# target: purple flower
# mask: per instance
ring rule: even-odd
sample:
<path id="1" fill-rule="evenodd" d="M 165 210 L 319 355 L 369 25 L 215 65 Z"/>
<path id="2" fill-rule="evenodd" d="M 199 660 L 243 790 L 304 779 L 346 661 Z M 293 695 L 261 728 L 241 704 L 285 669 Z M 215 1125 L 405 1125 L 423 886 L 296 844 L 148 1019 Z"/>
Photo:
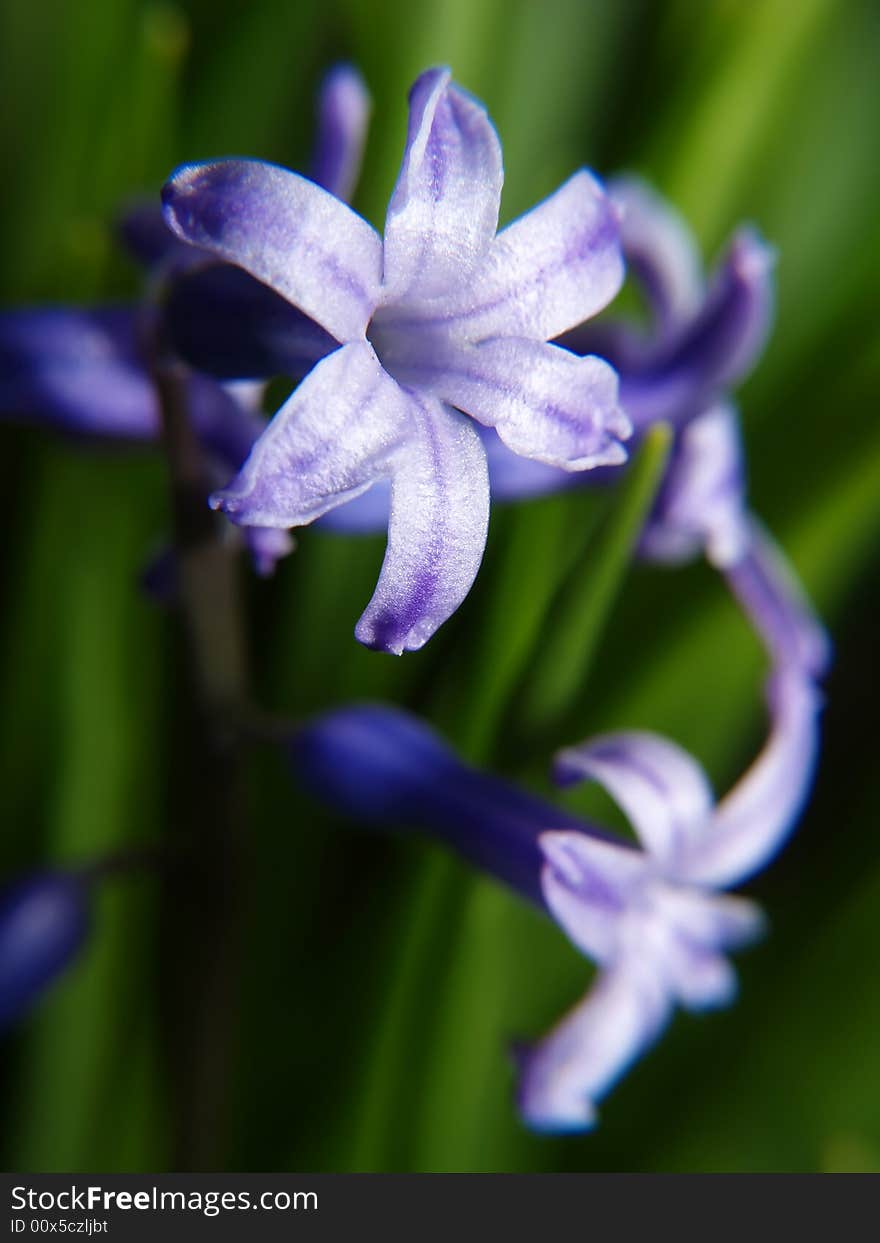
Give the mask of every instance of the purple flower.
<path id="1" fill-rule="evenodd" d="M 582 833 L 552 831 L 539 838 L 546 859 L 541 882 L 547 906 L 574 943 L 600 966 L 593 989 L 538 1046 L 520 1053 L 519 1105 L 526 1119 L 542 1130 L 582 1129 L 594 1124 L 596 1104 L 635 1058 L 659 1036 L 677 1004 L 694 1011 L 726 1005 L 735 997 L 736 979 L 724 953 L 754 939 L 762 930 L 762 916 L 751 902 L 719 892 L 744 881 L 773 857 L 794 825 L 808 794 L 817 755 L 820 698 L 811 681 L 792 669 L 774 675 L 768 686 L 773 729 L 761 755 L 725 798 L 715 806 L 704 774 L 687 753 L 665 739 L 641 732 L 610 735 L 560 753 L 556 776 L 564 783 L 584 779 L 600 782 L 625 812 L 638 837 L 641 850 L 599 842 Z"/>
<path id="2" fill-rule="evenodd" d="M 763 920 L 753 903 L 722 893 L 767 864 L 790 832 L 807 797 L 817 754 L 820 698 L 809 679 L 792 667 L 775 673 L 768 684 L 772 731 L 759 757 L 717 806 L 702 770 L 684 750 L 657 735 L 632 732 L 606 736 L 561 752 L 555 772 L 562 784 L 587 779 L 601 783 L 627 815 L 638 838 L 636 846 L 497 779 L 467 767 L 422 723 L 397 710 L 368 705 L 340 709 L 310 723 L 293 738 L 290 750 L 296 771 L 313 792 L 347 814 L 379 828 L 419 829 L 435 836 L 545 910 L 600 970 L 592 991 L 540 1044 L 519 1051 L 519 1104 L 526 1122 L 539 1129 L 580 1130 L 593 1124 L 596 1104 L 632 1061 L 658 1037 L 677 1005 L 698 1010 L 731 1002 L 736 980 L 725 954 L 759 934 Z"/>
<path id="3" fill-rule="evenodd" d="M 421 75 L 411 91 L 409 129 L 400 175 L 389 205 L 384 238 L 337 199 L 294 173 L 257 161 L 232 160 L 182 167 L 165 187 L 166 218 L 179 237 L 245 269 L 285 298 L 335 339 L 340 346 L 317 364 L 272 421 L 236 479 L 213 500 L 240 524 L 284 528 L 306 524 L 365 493 L 377 480 L 391 481 L 387 552 L 377 588 L 355 631 L 362 643 L 394 652 L 419 649 L 460 604 L 477 572 L 485 543 L 489 502 L 485 451 L 473 420 L 493 428 L 513 452 L 571 470 L 622 462 L 629 423 L 617 407 L 617 380 L 609 365 L 593 357 L 580 358 L 550 341 L 596 313 L 614 296 L 623 278 L 616 215 L 594 177 L 582 170 L 545 202 L 496 236 L 502 177 L 500 142 L 481 104 L 451 83 L 449 71 L 436 69 Z"/>

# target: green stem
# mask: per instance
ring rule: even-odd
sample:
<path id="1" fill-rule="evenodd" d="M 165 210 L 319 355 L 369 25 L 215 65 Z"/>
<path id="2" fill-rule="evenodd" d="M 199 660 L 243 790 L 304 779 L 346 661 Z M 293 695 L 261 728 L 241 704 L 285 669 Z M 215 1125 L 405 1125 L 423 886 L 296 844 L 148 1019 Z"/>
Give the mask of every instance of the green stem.
<path id="1" fill-rule="evenodd" d="M 248 696 L 243 617 L 234 546 L 222 540 L 218 522 L 205 503 L 210 490 L 203 454 L 187 411 L 186 373 L 180 365 L 159 353 L 154 375 L 160 401 L 174 517 L 176 565 L 180 606 L 187 644 L 188 685 L 182 727 L 186 730 L 182 779 L 176 783 L 168 828 L 173 846 L 181 848 L 178 866 L 169 869 L 165 890 L 163 964 L 164 1014 L 175 1129 L 173 1169 L 223 1168 L 229 1124 L 229 1086 L 234 1058 L 240 948 L 241 884 L 245 810 L 243 738 L 237 724 Z"/>

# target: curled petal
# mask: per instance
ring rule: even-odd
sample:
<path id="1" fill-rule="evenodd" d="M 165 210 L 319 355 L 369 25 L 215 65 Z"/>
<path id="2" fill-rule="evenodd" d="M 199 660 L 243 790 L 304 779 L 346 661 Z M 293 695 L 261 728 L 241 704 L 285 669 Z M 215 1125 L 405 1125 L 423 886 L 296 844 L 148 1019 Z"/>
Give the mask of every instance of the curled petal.
<path id="1" fill-rule="evenodd" d="M 790 667 L 775 673 L 768 684 L 772 726 L 769 740 L 753 765 L 719 804 L 708 831 L 692 843 L 677 865 L 679 878 L 690 882 L 725 888 L 741 883 L 771 860 L 795 825 L 809 792 L 818 751 L 821 697 L 810 679 Z"/>
<path id="2" fill-rule="evenodd" d="M 324 78 L 319 93 L 316 143 L 312 163 L 312 180 L 342 201 L 349 202 L 359 178 L 371 107 L 369 95 L 361 75 L 351 65 L 341 64 L 332 69 Z"/>
<path id="3" fill-rule="evenodd" d="M 35 1002 L 50 983 L 73 962 L 86 940 L 90 924 L 87 887 L 77 876 L 60 873 L 35 876 L 8 889 L 0 902 L 0 1026 L 5 1026 L 19 1017 Z"/>
<path id="4" fill-rule="evenodd" d="M 335 197 L 308 180 L 277 166 L 256 160 L 224 160 L 220 162 L 186 165 L 177 170 L 163 189 L 166 221 L 178 237 L 242 268 L 281 294 L 340 341 L 361 337 L 378 301 L 381 279 L 382 241 L 369 225 Z"/>
<path id="5" fill-rule="evenodd" d="M 661 860 L 673 860 L 680 850 L 704 830 L 712 811 L 713 801 L 711 789 L 701 768 L 685 750 L 664 738 L 645 732 L 630 731 L 607 735 L 558 753 L 555 765 L 555 778 L 566 785 L 585 779 L 598 781 L 626 814 L 639 838 L 651 854 Z"/>
<path id="6" fill-rule="evenodd" d="M 702 264 L 692 233 L 682 218 L 669 203 L 637 177 L 619 177 L 609 183 L 609 192 L 619 210 L 621 240 L 627 267 L 643 289 L 654 316 L 657 330 L 662 333 L 697 312 L 703 297 Z"/>
<path id="7" fill-rule="evenodd" d="M 719 404 L 687 424 L 677 436 L 662 488 L 640 543 L 640 553 L 648 559 L 661 562 L 679 562 L 704 552 L 711 563 L 720 568 L 732 565 L 742 558 L 749 544 L 749 524 L 745 509 L 745 486 L 743 456 L 737 417 L 733 409 Z"/>
<path id="8" fill-rule="evenodd" d="M 330 509 L 364 492 L 375 480 L 390 473 L 392 457 L 407 432 L 410 401 L 383 369 L 367 343 L 350 343 L 322 360 L 280 409 L 253 448 L 242 470 L 229 486 L 211 497 L 212 507 L 220 508 L 241 525 L 283 528 L 308 524 Z"/>
<path id="9" fill-rule="evenodd" d="M 627 845 L 589 834 L 583 830 L 544 832 L 539 839 L 546 863 L 540 880 L 547 908 L 576 946 L 597 962 L 610 963 L 618 950 L 620 939 L 620 921 L 624 918 L 632 895 L 646 880 L 649 866 L 643 854 Z"/>
<path id="10" fill-rule="evenodd" d="M 473 423 L 434 400 L 408 393 L 410 429 L 393 462 L 387 550 L 376 590 L 354 634 L 365 645 L 398 654 L 420 648 L 461 603 L 473 583 L 483 555 L 488 524 L 489 494 L 485 454 Z"/>
<path id="11" fill-rule="evenodd" d="M 549 1132 L 569 1132 L 589 1129 L 596 1121 L 596 1105 L 638 1056 L 653 1044 L 671 1017 L 672 1003 L 660 980 L 649 970 L 644 970 L 632 961 L 600 974 L 591 991 L 538 1045 L 519 1053 L 520 1073 L 517 1101 L 525 1123 L 537 1130 Z"/>
<path id="12" fill-rule="evenodd" d="M 745 554 L 726 570 L 727 581 L 767 648 L 776 666 L 794 667 L 817 678 L 825 673 L 830 662 L 831 647 L 828 635 L 816 617 L 790 564 L 777 544 L 757 520 L 751 517 L 748 526 L 748 542 Z"/>
<path id="13" fill-rule="evenodd" d="M 138 341 L 138 320 L 133 309 L 112 307 L 87 310 L 75 308 L 52 307 L 7 312 L 0 315 L 0 415 L 55 427 L 76 435 L 134 441 L 153 441 L 159 436 L 159 414 L 154 389 L 140 356 Z"/>
<path id="14" fill-rule="evenodd" d="M 204 263 L 177 277 L 170 285 L 164 307 L 164 323 L 170 340 L 178 354 L 191 365 L 222 379 L 265 378 L 282 374 L 296 379 L 305 375 L 315 363 L 338 347 L 339 342 L 282 296 L 239 268 L 223 263 Z"/>
<path id="15" fill-rule="evenodd" d="M 385 228 L 384 281 L 386 299 L 398 300 L 414 293 L 420 301 L 443 294 L 447 289 L 461 284 L 482 258 L 496 233 L 503 175 L 501 149 L 498 137 L 481 103 L 451 83 L 448 69 L 432 69 L 419 76 L 410 93 L 410 114 L 406 146 L 401 170 L 389 205 Z"/>
<path id="16" fill-rule="evenodd" d="M 617 376 L 605 362 L 595 357 L 580 358 L 559 346 L 516 338 L 496 338 L 480 344 L 426 356 L 416 370 L 422 384 L 484 425 L 494 427 L 502 441 L 517 454 L 573 471 L 622 463 L 627 455 L 620 441 L 631 433 L 630 423 L 617 405 Z"/>
<path id="17" fill-rule="evenodd" d="M 644 349 L 641 361 L 634 357 L 630 348 L 627 357 L 616 358 L 612 349 L 607 356 L 621 376 L 621 402 L 637 428 L 663 418 L 678 423 L 694 416 L 723 390 L 745 376 L 763 347 L 772 319 L 774 297 L 772 281 L 773 253 L 754 231 L 743 229 L 735 237 L 715 277 L 700 312 L 669 335 Z"/>

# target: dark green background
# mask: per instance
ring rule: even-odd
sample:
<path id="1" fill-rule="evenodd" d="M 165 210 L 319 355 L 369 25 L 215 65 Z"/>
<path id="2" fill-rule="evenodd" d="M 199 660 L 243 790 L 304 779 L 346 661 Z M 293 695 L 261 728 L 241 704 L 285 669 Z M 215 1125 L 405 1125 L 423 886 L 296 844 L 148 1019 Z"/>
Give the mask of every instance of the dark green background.
<path id="1" fill-rule="evenodd" d="M 588 0 L 317 3 L 293 0 L 4 4 L 0 8 L 3 302 L 88 300 L 135 291 L 137 278 L 115 254 L 106 223 L 125 196 L 157 189 L 175 162 L 229 153 L 262 156 L 301 168 L 309 152 L 314 87 L 324 66 L 346 56 L 363 69 L 376 103 L 358 207 L 379 225 L 402 150 L 407 85 L 424 66 L 443 60 L 488 106 L 505 145 L 507 219 L 543 197 L 578 165 L 643 171 L 686 213 L 710 259 L 738 221 L 752 219 L 779 249 L 779 321 L 765 358 L 742 392 L 754 505 L 785 544 L 836 639 L 823 757 L 814 799 L 792 846 L 750 889 L 770 911 L 771 938 L 741 960 L 742 998 L 730 1013 L 677 1019 L 664 1041 L 605 1102 L 596 1134 L 563 1141 L 529 1136 L 515 1118 L 505 1046 L 512 1036 L 537 1036 L 584 991 L 590 970 L 549 923 L 427 845 L 370 838 L 299 800 L 275 754 L 253 762 L 245 962 L 227 1168 L 277 1170 L 880 1170 L 880 1032 L 876 625 L 880 470 L 878 379 L 880 20 L 877 6 L 843 0 Z M 486 564 L 467 603 L 424 652 L 395 660 L 359 649 L 350 632 L 374 582 L 382 545 L 307 531 L 272 583 L 250 584 L 253 662 L 264 705 L 297 715 L 365 694 L 416 705 L 473 756 L 540 788 L 553 745 L 622 725 L 661 729 L 695 751 L 722 790 L 760 744 L 762 656 L 719 580 L 702 566 L 674 572 L 628 566 L 627 548 L 646 499 L 635 486 L 617 496 L 573 496 L 494 513 Z M 187 782 L 187 740 L 178 726 L 183 681 L 173 619 L 138 594 L 135 576 L 168 524 L 163 463 L 148 453 L 90 455 L 31 430 L 3 429 L 5 541 L 0 766 L 6 868 L 91 859 L 107 849 L 162 837 L 171 786 Z M 8 1169 L 162 1170 L 172 1150 L 157 1006 L 157 882 L 147 874 L 109 886 L 82 962 L 5 1043 L 2 1159 Z M 534 708 L 551 686 L 554 711 L 539 729 Z M 568 655 L 564 634 L 583 634 L 583 659 Z"/>

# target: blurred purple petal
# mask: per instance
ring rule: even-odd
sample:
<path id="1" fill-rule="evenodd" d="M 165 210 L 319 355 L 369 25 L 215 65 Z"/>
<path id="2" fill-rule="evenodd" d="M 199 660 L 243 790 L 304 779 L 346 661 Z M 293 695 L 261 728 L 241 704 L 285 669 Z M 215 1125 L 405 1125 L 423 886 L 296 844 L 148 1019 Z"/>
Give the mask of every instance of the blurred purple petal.
<path id="1" fill-rule="evenodd" d="M 387 549 L 376 591 L 355 629 L 356 637 L 367 646 L 399 654 L 405 650 L 418 650 L 457 608 L 469 590 L 478 571 L 485 545 L 489 512 L 489 490 L 485 453 L 475 426 L 464 417 L 434 401 L 409 392 L 410 413 L 407 439 L 395 456 L 392 477 Z"/>
<path id="2" fill-rule="evenodd" d="M 665 738 L 646 732 L 629 731 L 605 735 L 562 751 L 556 757 L 555 774 L 558 781 L 567 784 L 587 779 L 598 782 L 624 811 L 646 849 L 659 860 L 671 860 L 679 849 L 700 832 L 711 812 L 713 804 L 712 792 L 703 770 L 688 752 Z"/>
<path id="3" fill-rule="evenodd" d="M 140 356 L 137 316 L 132 309 L 117 307 L 90 309 L 52 307 L 0 313 L 0 414 L 61 429 L 75 435 L 135 441 L 152 441 L 159 437 L 159 416 L 155 393 Z"/>
<path id="4" fill-rule="evenodd" d="M 606 963 L 619 956 L 619 926 L 634 892 L 645 884 L 646 868 L 645 856 L 636 849 L 618 841 L 600 839 L 577 830 L 545 832 L 538 838 L 545 861 L 540 881 L 546 905 L 553 917 L 577 947 L 596 962 Z"/>
<path id="5" fill-rule="evenodd" d="M 821 677 L 827 670 L 831 656 L 830 640 L 814 612 L 790 564 L 781 549 L 758 521 L 752 516 L 748 523 L 749 540 L 746 553 L 725 571 L 730 586 L 765 645 L 776 666 L 798 668 L 815 677 Z"/>
<path id="6" fill-rule="evenodd" d="M 621 239 L 628 268 L 644 292 L 654 317 L 656 331 L 663 332 L 689 318 L 700 308 L 704 291 L 701 259 L 691 231 L 679 213 L 647 184 L 634 177 L 618 177 L 609 183 L 609 192 L 619 210 Z"/>
<path id="7" fill-rule="evenodd" d="M 788 668 L 775 673 L 768 684 L 772 730 L 764 748 L 749 770 L 718 805 L 710 827 L 680 860 L 679 873 L 688 882 L 725 888 L 741 883 L 770 861 L 793 829 L 811 787 L 819 743 L 819 715 L 823 699 L 810 680 L 797 670 Z"/>
<path id="8" fill-rule="evenodd" d="M 743 229 L 735 236 L 727 255 L 716 274 L 699 313 L 654 341 L 646 342 L 641 361 L 634 358 L 630 347 L 626 357 L 617 358 L 612 350 L 608 354 L 609 361 L 619 369 L 621 380 L 621 403 L 638 429 L 662 419 L 679 424 L 697 414 L 719 394 L 746 375 L 763 346 L 771 324 L 773 308 L 772 252 L 753 231 Z"/>
<path id="9" fill-rule="evenodd" d="M 750 543 L 749 521 L 746 513 L 743 453 L 737 415 L 730 406 L 718 404 L 683 427 L 676 437 L 662 487 L 640 542 L 640 554 L 652 561 L 680 563 L 702 553 L 718 568 L 732 565 L 743 557 Z"/>
<path id="10" fill-rule="evenodd" d="M 362 335 L 379 299 L 382 268 L 382 241 L 373 229 L 347 206 L 311 182 L 283 168 L 256 160 L 228 160 L 181 166 L 163 189 L 166 219 L 177 236 L 239 266 L 280 293 L 340 341 Z"/>
<path id="11" fill-rule="evenodd" d="M 32 877 L 9 888 L 0 900 L 0 1025 L 7 1026 L 23 1015 L 59 975 L 72 964 L 86 940 L 90 925 L 87 887 L 74 875 L 46 873 Z"/>
<path id="12" fill-rule="evenodd" d="M 632 961 L 600 974 L 588 995 L 537 1045 L 520 1053 L 519 1107 L 525 1121 L 537 1131 L 568 1132 L 590 1129 L 596 1122 L 596 1105 L 635 1060 L 654 1043 L 671 1017 L 672 1005 L 669 995 L 653 973 Z"/>
<path id="13" fill-rule="evenodd" d="M 261 577 L 271 577 L 276 570 L 277 562 L 293 552 L 295 548 L 295 541 L 288 531 L 269 528 L 252 527 L 244 530 L 244 539 L 256 573 Z"/>
<path id="14" fill-rule="evenodd" d="M 323 79 L 318 96 L 317 133 L 311 173 L 313 181 L 344 202 L 349 202 L 359 178 L 371 107 L 369 95 L 361 75 L 351 65 L 341 64 L 332 69 Z"/>
<path id="15" fill-rule="evenodd" d="M 497 228 L 503 174 L 500 142 L 483 106 L 451 82 L 449 69 L 431 69 L 420 76 L 411 89 L 408 133 L 401 171 L 389 204 L 385 228 L 384 261 L 384 301 L 403 300 L 414 294 L 420 303 L 461 286 L 484 256 Z"/>

